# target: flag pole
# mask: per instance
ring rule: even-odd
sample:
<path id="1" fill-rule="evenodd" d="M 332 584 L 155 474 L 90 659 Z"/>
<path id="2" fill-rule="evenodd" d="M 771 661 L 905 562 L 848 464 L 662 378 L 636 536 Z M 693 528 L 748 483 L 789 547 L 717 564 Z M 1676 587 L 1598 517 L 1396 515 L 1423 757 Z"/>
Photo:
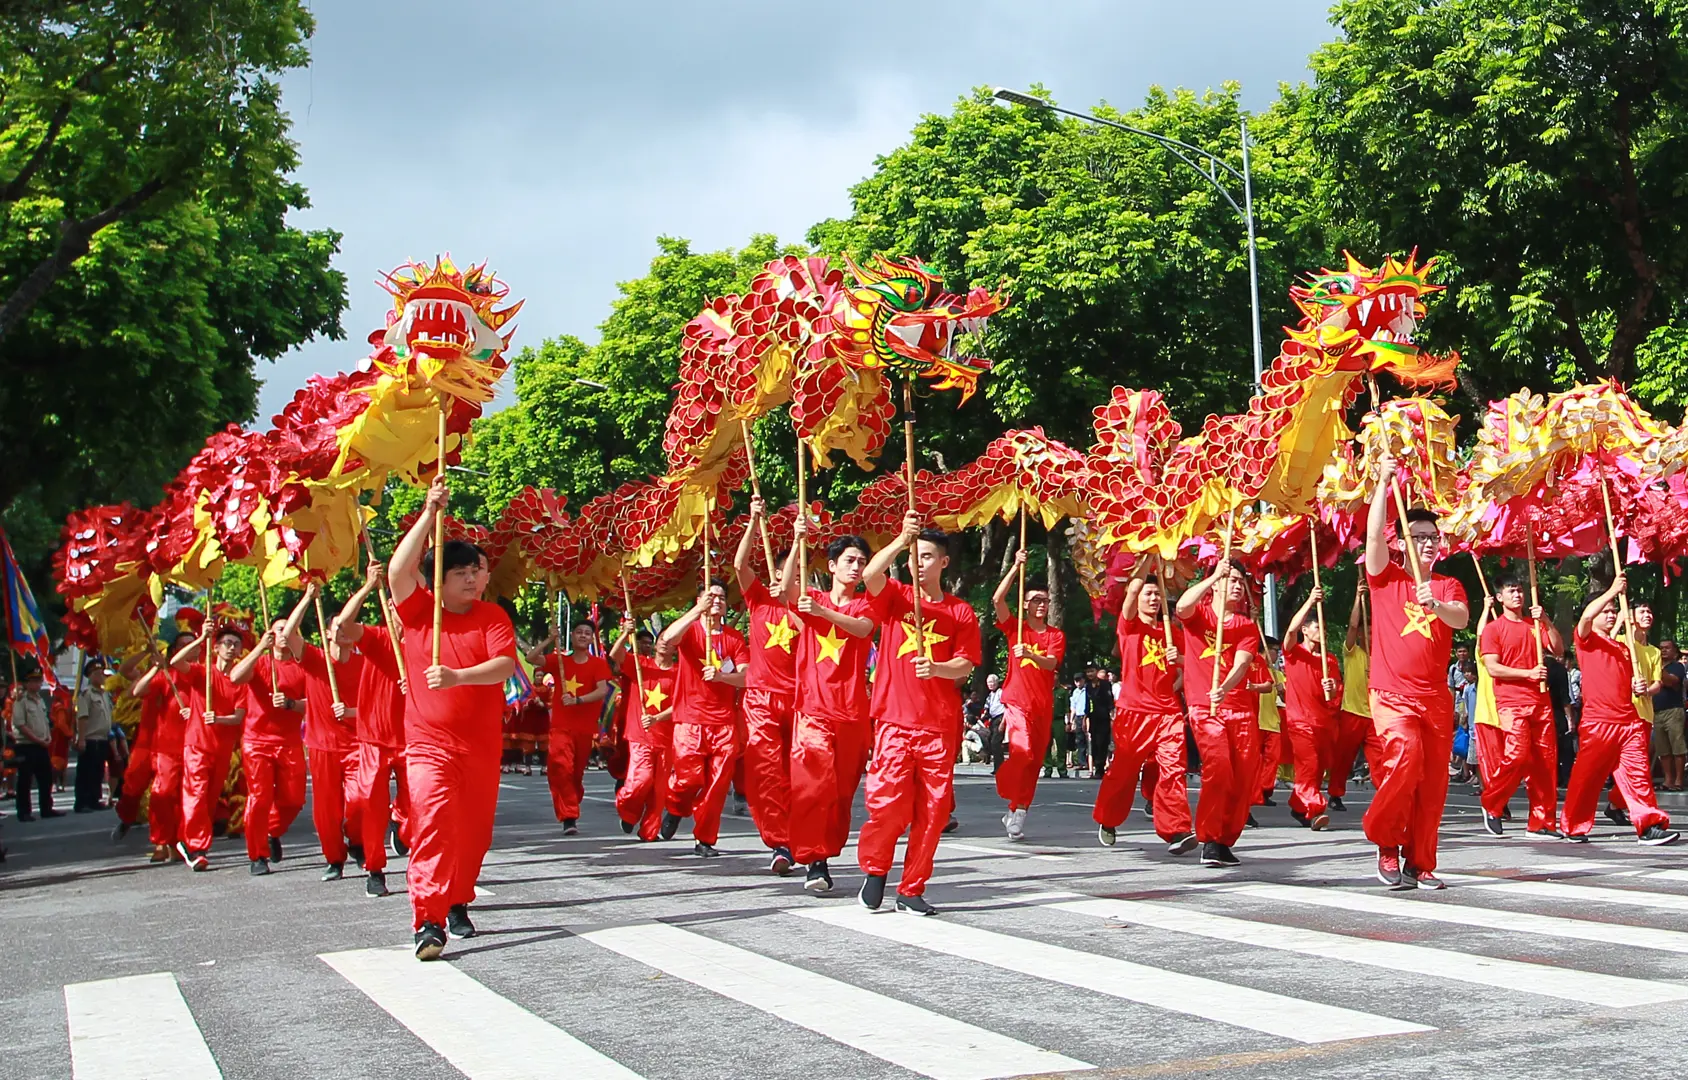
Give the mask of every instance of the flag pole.
<path id="1" fill-rule="evenodd" d="M 433 578 L 434 583 L 432 640 L 431 644 L 432 666 L 440 666 L 442 638 L 444 562 L 443 547 L 445 540 L 445 516 L 442 508 L 436 511 Z M 447 396 L 441 391 L 439 395 L 436 480 L 443 479 L 445 467 L 447 424 Z"/>
<path id="2" fill-rule="evenodd" d="M 753 445 L 748 423 L 741 419 L 740 424 L 746 454 L 752 493 L 759 501 L 762 497 L 755 461 Z M 776 570 L 772 544 L 764 514 L 763 519 L 759 522 L 761 539 L 767 567 L 769 585 L 772 585 Z"/>
<path id="3" fill-rule="evenodd" d="M 1211 689 L 1216 691 L 1219 687 L 1221 679 L 1219 672 L 1223 657 L 1223 642 L 1226 617 L 1226 598 L 1223 584 L 1216 582 L 1215 588 L 1218 589 L 1216 611 L 1217 616 Z M 1220 566 L 1229 568 L 1231 554 L 1235 507 L 1231 507 L 1227 515 L 1223 545 L 1223 553 Z"/>
<path id="4" fill-rule="evenodd" d="M 910 378 L 905 377 L 902 388 L 903 392 L 905 451 L 905 482 L 909 512 L 917 512 L 914 472 L 914 420 L 912 382 Z M 918 538 L 908 553 L 912 586 L 911 590 L 914 640 L 917 656 L 927 656 L 926 650 L 922 609 L 922 588 L 918 556 Z"/>
<path id="5" fill-rule="evenodd" d="M 1023 560 L 1018 562 L 1017 572 L 1018 580 L 1018 604 L 1016 626 L 1016 646 L 1023 644 L 1023 636 L 1025 616 L 1025 603 L 1026 589 L 1025 564 Z M 1019 545 L 1018 552 L 1024 553 L 1026 544 L 1026 521 L 1025 504 L 1021 502 L 1019 508 Z"/>

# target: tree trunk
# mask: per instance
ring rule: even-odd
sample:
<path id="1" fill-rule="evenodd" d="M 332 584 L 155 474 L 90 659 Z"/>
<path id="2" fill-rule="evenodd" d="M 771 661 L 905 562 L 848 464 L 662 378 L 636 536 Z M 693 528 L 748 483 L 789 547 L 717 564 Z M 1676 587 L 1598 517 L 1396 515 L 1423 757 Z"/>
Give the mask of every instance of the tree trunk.
<path id="1" fill-rule="evenodd" d="M 1065 536 L 1068 525 L 1064 519 L 1047 532 L 1045 543 L 1047 557 L 1046 586 L 1050 597 L 1048 623 L 1057 628 L 1063 626 L 1065 592 L 1063 575 L 1061 569 L 1063 561 L 1068 557 Z"/>

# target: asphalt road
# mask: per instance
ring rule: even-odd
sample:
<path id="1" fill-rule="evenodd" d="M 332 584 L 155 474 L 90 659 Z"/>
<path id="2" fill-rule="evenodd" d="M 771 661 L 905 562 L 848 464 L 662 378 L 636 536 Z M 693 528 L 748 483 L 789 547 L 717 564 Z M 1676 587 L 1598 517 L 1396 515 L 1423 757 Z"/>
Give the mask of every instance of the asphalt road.
<path id="1" fill-rule="evenodd" d="M 288 857 L 269 878 L 249 878 L 238 841 L 218 841 L 209 875 L 145 863 L 144 829 L 113 847 L 106 814 L 0 826 L 12 859 L 0 869 L 5 978 L 0 996 L 0 1075 L 9 1078 L 499 1078 L 988 1077 L 1085 1071 L 1088 1075 L 1349 1078 L 1409 1073 L 1437 1077 L 1677 1076 L 1688 1001 L 1688 846 L 1644 850 L 1627 830 L 1603 826 L 1587 846 L 1481 836 L 1472 799 L 1456 796 L 1444 829 L 1445 893 L 1389 893 L 1371 879 L 1372 855 L 1359 832 L 1363 788 L 1327 834 L 1295 829 L 1280 800 L 1236 848 L 1244 866 L 1223 872 L 1168 857 L 1135 813 L 1112 850 L 1098 846 L 1089 816 L 1095 781 L 1045 781 L 1022 844 L 1005 840 L 989 776 L 965 773 L 958 781 L 960 831 L 944 838 L 929 898 L 944 911 L 937 920 L 861 911 L 852 848 L 837 864 L 838 891 L 823 899 L 804 895 L 800 876 L 772 878 L 748 818 L 727 818 L 718 861 L 692 857 L 689 841 L 642 845 L 619 833 L 604 773 L 591 773 L 583 836 L 564 838 L 550 816 L 543 777 L 505 777 L 496 835 L 474 914 L 482 934 L 451 945 L 446 963 L 422 965 L 410 957 L 406 898 L 365 899 L 361 874 L 323 884 L 307 813 L 288 837 Z"/>

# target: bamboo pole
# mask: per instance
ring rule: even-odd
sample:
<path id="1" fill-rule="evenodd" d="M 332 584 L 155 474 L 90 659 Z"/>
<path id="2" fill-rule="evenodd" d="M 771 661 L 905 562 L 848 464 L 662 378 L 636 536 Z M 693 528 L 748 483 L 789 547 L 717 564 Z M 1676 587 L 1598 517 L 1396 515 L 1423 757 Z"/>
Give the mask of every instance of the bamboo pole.
<path id="1" fill-rule="evenodd" d="M 381 611 L 383 623 L 387 630 L 390 645 L 394 654 L 396 668 L 402 681 L 408 679 L 402 644 L 397 626 L 394 620 L 388 591 L 384 579 L 378 585 L 378 604 Z M 374 547 L 366 523 L 359 512 L 359 521 L 368 560 L 373 563 L 377 561 Z"/>
<path id="2" fill-rule="evenodd" d="M 342 701 L 338 685 L 328 626 L 324 619 L 323 607 L 320 592 L 313 598 L 314 609 L 319 635 L 322 640 L 322 650 L 333 703 L 338 705 Z"/>
<path id="3" fill-rule="evenodd" d="M 267 588 L 260 569 L 258 576 L 259 593 L 261 614 L 267 632 L 273 625 L 267 595 Z M 274 642 L 272 642 L 272 651 L 269 665 L 271 689 L 272 696 L 279 691 L 279 670 L 274 658 Z"/>
<path id="4" fill-rule="evenodd" d="M 1161 617 L 1166 645 L 1169 651 L 1174 647 L 1173 632 L 1171 618 L 1171 607 L 1169 583 L 1164 560 L 1159 560 L 1157 555 L 1156 575 L 1159 582 L 1162 594 L 1162 606 Z M 1134 611 L 1131 616 L 1136 617 Z M 1148 558 L 1146 554 L 1141 557 Z"/>
<path id="5" fill-rule="evenodd" d="M 647 719 L 648 712 L 642 673 L 641 658 L 638 651 L 638 643 L 637 630 L 635 630 L 631 644 L 638 697 L 638 712 L 642 726 L 648 729 L 649 723 Z M 630 588 L 624 572 L 619 573 L 623 594 L 624 610 L 628 618 L 633 618 Z"/>
<path id="6" fill-rule="evenodd" d="M 747 460 L 750 481 L 754 497 L 760 500 L 762 496 L 756 467 L 752 440 L 748 424 L 741 419 L 740 424 Z M 769 586 L 772 586 L 776 569 L 772 544 L 765 515 L 759 523 L 762 546 L 766 562 Z"/>
<path id="7" fill-rule="evenodd" d="M 903 382 L 904 429 L 905 441 L 905 484 L 907 492 L 908 509 L 911 513 L 917 511 L 914 477 L 914 424 L 912 382 L 906 377 Z M 919 565 L 918 538 L 908 551 L 912 585 L 911 591 L 914 639 L 917 656 L 927 656 L 926 650 L 922 608 L 922 586 Z"/>
<path id="8" fill-rule="evenodd" d="M 1326 627 L 1322 597 L 1315 604 L 1316 609 L 1320 666 L 1322 679 L 1330 677 L 1328 662 L 1326 638 Z M 1316 529 L 1316 519 L 1309 515 L 1309 541 L 1314 589 L 1322 592 L 1320 559 L 1318 552 Z"/>
<path id="9" fill-rule="evenodd" d="M 1216 601 L 1216 617 L 1215 650 L 1212 672 L 1211 689 L 1216 691 L 1221 683 L 1220 669 L 1223 658 L 1223 642 L 1225 623 L 1227 617 L 1225 589 L 1224 582 L 1216 580 L 1214 588 L 1218 591 Z M 1220 565 L 1229 573 L 1234 519 L 1234 506 L 1227 514 L 1225 535 L 1223 543 L 1223 553 Z"/>
<path id="10" fill-rule="evenodd" d="M 1017 559 L 1018 593 L 1018 602 L 1016 632 L 1016 647 L 1022 645 L 1025 616 L 1026 579 L 1025 577 L 1025 562 Z M 1019 507 L 1019 548 L 1017 554 L 1025 552 L 1026 542 L 1026 518 L 1025 507 L 1022 502 Z"/>
<path id="11" fill-rule="evenodd" d="M 711 561 L 709 512 L 706 508 L 703 520 L 703 528 L 701 537 L 702 547 L 702 586 L 705 599 L 705 604 L 701 618 L 705 637 L 707 662 L 714 668 L 718 663 L 713 644 L 712 628 L 709 608 L 712 603 L 710 598 L 712 575 Z"/>
<path id="12" fill-rule="evenodd" d="M 1416 586 L 1424 583 L 1424 570 L 1420 566 L 1409 528 L 1406 503 L 1399 484 L 1391 480 L 1391 490 L 1398 514 L 1400 534 L 1406 560 Z"/>
<path id="13" fill-rule="evenodd" d="M 1614 575 L 1622 573 L 1620 557 L 1606 476 L 1601 475 L 1601 487 L 1605 522 L 1614 568 Z M 1631 660 L 1633 677 L 1639 678 L 1641 674 L 1638 648 L 1626 592 L 1620 592 L 1618 596 L 1621 616 L 1624 624 L 1628 648 Z"/>
<path id="14" fill-rule="evenodd" d="M 443 509 L 436 512 L 434 554 L 434 604 L 431 648 L 432 666 L 440 666 L 443 628 L 443 605 L 445 517 Z M 441 391 L 439 401 L 436 480 L 443 479 L 445 468 L 447 421 L 447 398 Z"/>
<path id="15" fill-rule="evenodd" d="M 807 489 L 807 471 L 804 439 L 799 435 L 796 447 L 797 471 L 797 494 L 798 512 L 806 527 L 808 523 L 809 507 Z M 799 595 L 808 591 L 807 528 L 804 535 L 798 539 L 798 559 Z"/>
<path id="16" fill-rule="evenodd" d="M 1533 523 L 1527 523 L 1527 531 L 1526 535 L 1528 574 L 1532 609 L 1540 606 L 1536 560 L 1535 556 Z M 1541 665 L 1545 662 L 1543 641 L 1540 623 L 1532 614 L 1531 619 L 1537 665 Z M 1538 686 L 1539 691 L 1545 693 L 1548 688 L 1546 681 L 1542 680 Z"/>
<path id="17" fill-rule="evenodd" d="M 205 711 L 214 714 L 215 710 L 212 701 L 214 657 L 213 647 L 216 637 L 216 621 L 213 613 L 213 586 L 208 586 L 206 593 L 206 621 L 204 625 L 208 628 L 204 652 L 205 684 L 204 697 Z"/>

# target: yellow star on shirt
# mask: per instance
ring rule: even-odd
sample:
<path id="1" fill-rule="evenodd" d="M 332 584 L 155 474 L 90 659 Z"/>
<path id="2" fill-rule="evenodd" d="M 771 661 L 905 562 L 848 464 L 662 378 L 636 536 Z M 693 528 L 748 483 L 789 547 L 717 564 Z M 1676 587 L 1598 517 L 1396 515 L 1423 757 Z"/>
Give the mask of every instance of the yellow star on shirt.
<path id="1" fill-rule="evenodd" d="M 1430 610 L 1414 602 L 1408 602 L 1403 606 L 1407 621 L 1401 632 L 1402 638 L 1411 633 L 1419 633 L 1427 639 L 1433 639 L 1433 626 L 1435 617 Z"/>
<path id="2" fill-rule="evenodd" d="M 660 684 L 651 686 L 645 690 L 645 707 L 648 712 L 660 712 L 668 696 Z"/>
<path id="3" fill-rule="evenodd" d="M 1140 667 L 1154 667 L 1164 672 L 1167 668 L 1167 654 L 1164 644 L 1157 639 L 1150 637 L 1144 637 Z"/>
<path id="4" fill-rule="evenodd" d="M 797 636 L 797 629 L 791 621 L 782 615 L 777 621 L 764 623 L 768 633 L 766 648 L 771 649 L 779 649 L 789 654 L 791 650 L 791 644 Z"/>
<path id="5" fill-rule="evenodd" d="M 948 636 L 937 633 L 935 629 L 935 620 L 928 619 L 923 621 L 925 626 L 923 640 L 925 653 L 929 659 L 933 645 L 949 640 Z M 900 658 L 915 651 L 915 633 L 912 623 L 905 621 L 900 623 L 902 631 L 902 640 L 896 655 Z"/>
<path id="6" fill-rule="evenodd" d="M 579 695 L 583 684 L 571 677 L 565 677 L 563 688 L 565 694 L 572 695 Z"/>
<path id="7" fill-rule="evenodd" d="M 1024 642 L 1028 655 L 1020 659 L 1020 666 L 1025 667 L 1031 667 L 1035 668 L 1039 666 L 1032 657 L 1047 658 L 1047 654 L 1044 653 L 1033 644 Z"/>
<path id="8" fill-rule="evenodd" d="M 1201 655 L 1201 658 L 1206 659 L 1216 657 L 1216 641 L 1214 635 L 1207 635 L 1204 639 L 1204 650 Z"/>
<path id="9" fill-rule="evenodd" d="M 816 658 L 816 663 L 824 662 L 829 660 L 836 665 L 841 663 L 842 648 L 845 644 L 845 640 L 839 633 L 837 627 L 829 626 L 825 634 L 818 634 L 815 639 L 819 652 Z"/>

